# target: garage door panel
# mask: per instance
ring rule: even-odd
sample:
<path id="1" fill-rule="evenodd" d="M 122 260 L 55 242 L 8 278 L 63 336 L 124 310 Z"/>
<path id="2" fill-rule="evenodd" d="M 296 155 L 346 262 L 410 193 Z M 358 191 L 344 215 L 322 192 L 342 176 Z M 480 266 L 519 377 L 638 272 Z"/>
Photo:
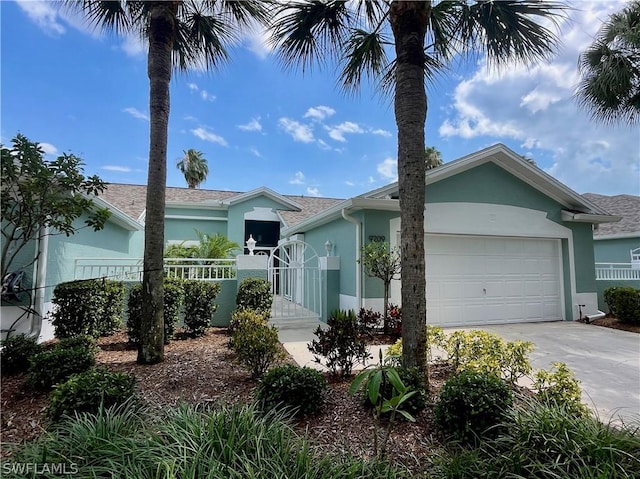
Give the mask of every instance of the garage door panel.
<path id="1" fill-rule="evenodd" d="M 560 249 L 558 240 L 514 238 L 429 235 L 425 238 L 427 270 L 427 303 L 428 320 L 431 324 L 448 325 L 483 324 L 520 321 L 562 320 L 560 268 Z"/>

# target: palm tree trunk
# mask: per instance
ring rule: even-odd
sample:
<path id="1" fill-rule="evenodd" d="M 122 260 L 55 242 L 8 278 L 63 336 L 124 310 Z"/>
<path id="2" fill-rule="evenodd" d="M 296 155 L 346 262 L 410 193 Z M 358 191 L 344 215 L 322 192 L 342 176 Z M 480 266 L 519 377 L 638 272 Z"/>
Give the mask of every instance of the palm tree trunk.
<path id="1" fill-rule="evenodd" d="M 160 2 L 153 3 L 150 9 L 149 24 L 148 74 L 150 85 L 150 142 L 145 223 L 145 240 L 143 286 L 142 298 L 143 310 L 140 339 L 137 361 L 142 364 L 154 364 L 164 360 L 163 264 L 164 228 L 167 143 L 170 102 L 169 93 L 172 63 L 172 46 L 175 28 L 176 8 L 175 2 Z"/>
<path id="2" fill-rule="evenodd" d="M 398 156 L 399 198 L 401 214 L 401 270 L 402 286 L 401 291 L 403 316 L 402 327 L 403 351 L 402 362 L 404 367 L 418 367 L 426 373 L 426 296 L 424 230 L 425 184 L 425 169 L 424 154 L 425 148 L 424 129 L 427 107 L 424 79 L 424 46 L 430 2 L 420 1 L 396 1 L 392 2 L 390 9 L 390 21 L 394 36 L 397 62 L 395 92 L 395 114 L 398 131 Z"/>

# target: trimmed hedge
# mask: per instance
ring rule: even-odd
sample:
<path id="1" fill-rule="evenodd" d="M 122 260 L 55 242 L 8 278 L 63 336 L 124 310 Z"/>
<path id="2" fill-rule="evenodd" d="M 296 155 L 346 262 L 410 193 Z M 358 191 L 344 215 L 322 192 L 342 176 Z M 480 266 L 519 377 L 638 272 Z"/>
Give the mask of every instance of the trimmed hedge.
<path id="1" fill-rule="evenodd" d="M 217 306 L 214 302 L 221 289 L 220 283 L 191 280 L 184 281 L 184 307 L 185 311 L 184 322 L 188 334 L 194 337 L 203 336 L 212 323 Z"/>
<path id="2" fill-rule="evenodd" d="M 124 286 L 122 282 L 103 280 L 82 280 L 62 283 L 55 287 L 52 302 L 56 305 L 52 320 L 55 330 L 55 336 L 60 339 L 80 335 L 88 335 L 94 337 L 111 334 L 122 327 L 121 319 L 123 310 Z"/>
<path id="3" fill-rule="evenodd" d="M 609 287 L 604 290 L 604 299 L 611 313 L 621 322 L 636 324 L 640 324 L 640 289 L 636 289 L 631 287 Z"/>
<path id="4" fill-rule="evenodd" d="M 266 313 L 270 313 L 273 300 L 273 294 L 271 290 L 271 284 L 268 280 L 259 278 L 245 278 L 239 285 L 236 297 L 236 302 L 238 309 L 250 309 Z"/>
<path id="5" fill-rule="evenodd" d="M 27 371 L 29 367 L 31 358 L 41 351 L 42 347 L 37 342 L 37 337 L 28 336 L 24 334 L 20 334 L 8 338 L 2 341 L 2 349 L 0 352 L 0 368 L 2 375 L 10 375 L 22 373 Z"/>
<path id="6" fill-rule="evenodd" d="M 278 408 L 290 408 L 294 410 L 295 415 L 302 416 L 315 413 L 323 406 L 327 389 L 327 382 L 325 378 L 320 372 L 308 367 L 300 367 L 289 364 L 274 368 L 267 372 L 260 381 L 256 395 L 258 401 L 265 411 Z"/>

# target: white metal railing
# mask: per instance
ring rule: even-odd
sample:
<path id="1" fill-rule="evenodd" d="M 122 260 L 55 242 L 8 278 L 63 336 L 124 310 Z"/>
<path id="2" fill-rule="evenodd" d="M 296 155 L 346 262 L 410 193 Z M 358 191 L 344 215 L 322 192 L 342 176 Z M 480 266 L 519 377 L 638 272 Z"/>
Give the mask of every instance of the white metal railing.
<path id="1" fill-rule="evenodd" d="M 640 280 L 640 268 L 634 268 L 631 263 L 596 263 L 596 280 Z"/>
<path id="2" fill-rule="evenodd" d="M 142 281 L 143 260 L 136 258 L 79 258 L 74 261 L 74 279 L 82 279 L 105 278 L 123 281 Z M 185 279 L 214 280 L 232 279 L 236 277 L 236 259 L 168 258 L 164 258 L 164 270 L 167 276 Z"/>

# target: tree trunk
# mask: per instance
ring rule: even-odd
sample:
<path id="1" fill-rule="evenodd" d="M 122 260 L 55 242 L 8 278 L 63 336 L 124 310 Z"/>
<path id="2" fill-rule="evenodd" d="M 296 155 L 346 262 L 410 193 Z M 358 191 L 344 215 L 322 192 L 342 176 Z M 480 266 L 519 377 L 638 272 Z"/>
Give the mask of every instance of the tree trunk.
<path id="1" fill-rule="evenodd" d="M 424 129 L 427 107 L 424 79 L 424 46 L 430 2 L 420 1 L 393 1 L 390 8 L 390 21 L 394 36 L 396 53 L 395 114 L 398 131 L 398 175 L 401 222 L 401 277 L 403 357 L 402 362 L 404 367 L 417 367 L 426 373 L 426 296 L 424 230 L 425 184 L 425 167 L 424 154 L 425 148 Z"/>
<path id="2" fill-rule="evenodd" d="M 143 289 L 142 294 L 143 310 L 137 361 L 142 364 L 154 364 L 164 360 L 163 264 L 164 230 L 167 142 L 170 104 L 169 91 L 172 63 L 172 48 L 175 28 L 176 2 L 154 2 L 150 9 L 149 24 L 148 74 L 150 85 L 150 136 L 149 159 L 146 203 Z"/>

